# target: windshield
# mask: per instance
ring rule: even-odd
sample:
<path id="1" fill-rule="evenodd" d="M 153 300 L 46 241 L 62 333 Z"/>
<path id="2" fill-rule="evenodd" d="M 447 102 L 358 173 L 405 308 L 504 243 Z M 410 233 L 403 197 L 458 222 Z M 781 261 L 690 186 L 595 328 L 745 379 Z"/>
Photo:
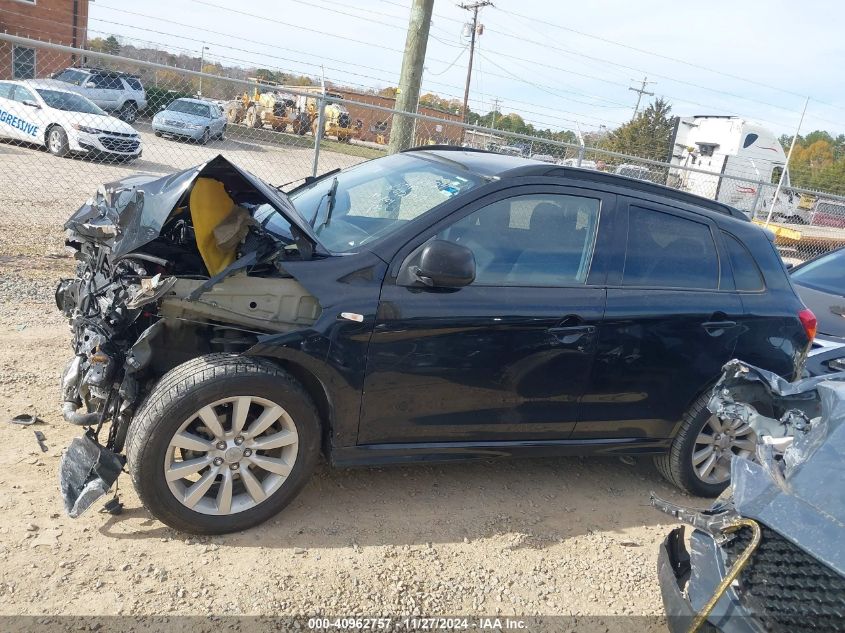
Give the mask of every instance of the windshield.
<path id="1" fill-rule="evenodd" d="M 209 105 L 187 101 L 176 100 L 165 108 L 169 111 L 177 112 L 207 118 L 209 118 Z"/>
<path id="2" fill-rule="evenodd" d="M 299 213 L 313 226 L 322 244 L 334 252 L 348 252 L 376 239 L 388 235 L 442 203 L 483 183 L 483 178 L 463 170 L 459 166 L 424 158 L 418 154 L 396 154 L 365 162 L 291 192 L 290 198 Z"/>
<path id="3" fill-rule="evenodd" d="M 845 248 L 837 251 L 830 253 L 795 270 L 791 276 L 794 282 L 810 288 L 831 294 L 845 296 L 845 276 L 843 272 L 845 268 Z"/>
<path id="4" fill-rule="evenodd" d="M 64 111 L 77 112 L 89 114 L 104 115 L 107 114 L 88 99 L 78 94 L 48 89 L 37 89 L 38 93 L 49 107 Z"/>

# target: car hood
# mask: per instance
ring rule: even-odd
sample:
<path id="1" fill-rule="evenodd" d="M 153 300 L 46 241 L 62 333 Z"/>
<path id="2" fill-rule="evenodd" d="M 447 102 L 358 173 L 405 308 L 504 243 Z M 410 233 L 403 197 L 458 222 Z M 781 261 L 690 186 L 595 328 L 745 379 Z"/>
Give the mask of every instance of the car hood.
<path id="1" fill-rule="evenodd" d="M 69 122 L 107 132 L 113 132 L 121 134 L 131 134 L 138 135 L 138 133 L 132 126 L 117 118 L 109 115 L 101 115 L 77 112 L 54 110 L 55 112 L 59 112 L 63 118 Z"/>
<path id="2" fill-rule="evenodd" d="M 156 114 L 154 118 L 160 121 L 165 120 L 174 121 L 183 123 L 206 124 L 214 119 L 187 113 L 164 110 Z"/>
<path id="3" fill-rule="evenodd" d="M 291 224 L 292 238 L 305 249 L 324 254 L 329 253 L 320 243 L 310 226 L 297 211 L 286 195 L 272 187 L 251 173 L 237 166 L 222 156 L 222 154 L 205 163 L 164 177 L 149 175 L 135 175 L 101 186 L 94 197 L 90 199 L 71 216 L 64 228 L 87 238 L 108 244 L 115 256 L 119 257 L 136 250 L 157 238 L 167 220 L 199 177 L 208 176 L 224 181 L 231 187 L 254 190 Z"/>
<path id="4" fill-rule="evenodd" d="M 845 297 L 820 291 L 800 284 L 797 280 L 792 280 L 803 302 L 818 318 L 818 333 L 845 339 Z"/>

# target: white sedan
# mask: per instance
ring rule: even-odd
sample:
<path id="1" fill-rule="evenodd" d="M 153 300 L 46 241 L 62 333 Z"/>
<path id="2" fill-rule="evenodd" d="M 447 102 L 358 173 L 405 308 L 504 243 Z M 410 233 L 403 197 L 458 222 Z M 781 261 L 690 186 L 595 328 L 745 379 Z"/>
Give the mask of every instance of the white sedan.
<path id="1" fill-rule="evenodd" d="M 109 115 L 88 99 L 61 87 L 61 83 L 48 80 L 26 80 L 22 81 L 0 81 L 0 137 L 46 146 L 51 153 L 58 156 L 64 156 L 70 153 L 82 153 L 101 158 L 127 161 L 141 156 L 141 142 L 139 133 L 128 124 Z"/>

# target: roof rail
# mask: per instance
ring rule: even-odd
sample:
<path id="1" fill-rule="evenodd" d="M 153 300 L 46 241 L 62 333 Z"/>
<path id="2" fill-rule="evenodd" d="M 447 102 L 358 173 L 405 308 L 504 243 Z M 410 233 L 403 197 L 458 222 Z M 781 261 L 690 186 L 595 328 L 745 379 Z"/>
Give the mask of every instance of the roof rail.
<path id="1" fill-rule="evenodd" d="M 431 150 L 444 151 L 459 151 L 485 153 L 495 153 L 488 150 L 450 145 L 442 144 L 436 144 L 432 145 L 423 145 L 401 150 L 401 153 Z"/>
<path id="2" fill-rule="evenodd" d="M 124 77 L 132 77 L 137 79 L 141 77 L 139 75 L 116 70 L 85 65 L 79 66 L 73 66 L 69 68 L 80 70 L 86 70 L 116 75 Z"/>

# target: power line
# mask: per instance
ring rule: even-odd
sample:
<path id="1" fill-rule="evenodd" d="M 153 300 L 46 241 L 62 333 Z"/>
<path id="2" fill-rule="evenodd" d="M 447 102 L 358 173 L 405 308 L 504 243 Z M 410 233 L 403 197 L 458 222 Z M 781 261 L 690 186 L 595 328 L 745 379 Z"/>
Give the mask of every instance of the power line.
<path id="1" fill-rule="evenodd" d="M 600 36 L 557 24 L 544 19 L 543 20 L 530 16 L 523 15 L 516 12 L 505 10 L 498 7 L 501 12 L 513 16 L 572 33 L 630 50 L 688 66 L 769 89 L 787 94 L 804 98 L 806 96 L 783 88 L 716 69 L 682 59 L 630 45 Z M 832 104 L 825 104 L 838 109 L 845 109 L 845 107 Z"/>

